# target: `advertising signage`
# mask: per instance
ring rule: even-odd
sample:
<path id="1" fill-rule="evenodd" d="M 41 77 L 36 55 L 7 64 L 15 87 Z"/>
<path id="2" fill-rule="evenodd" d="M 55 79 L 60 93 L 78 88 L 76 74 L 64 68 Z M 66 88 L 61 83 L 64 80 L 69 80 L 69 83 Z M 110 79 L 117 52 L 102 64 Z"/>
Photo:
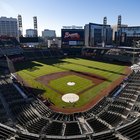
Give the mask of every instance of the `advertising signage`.
<path id="1" fill-rule="evenodd" d="M 61 34 L 62 41 L 62 45 L 73 46 L 83 46 L 84 44 L 84 29 L 62 29 Z"/>

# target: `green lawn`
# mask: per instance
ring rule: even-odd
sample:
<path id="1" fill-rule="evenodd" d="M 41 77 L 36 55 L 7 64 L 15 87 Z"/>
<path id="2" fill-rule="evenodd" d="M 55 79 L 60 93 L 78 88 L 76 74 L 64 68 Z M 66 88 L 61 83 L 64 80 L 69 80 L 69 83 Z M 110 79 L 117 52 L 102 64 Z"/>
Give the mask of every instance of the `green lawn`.
<path id="1" fill-rule="evenodd" d="M 94 85 L 91 80 L 86 79 L 75 75 L 69 75 L 71 76 L 66 76 L 62 78 L 59 78 L 55 80 L 52 80 L 49 84 L 50 86 L 59 91 L 63 93 L 63 94 L 70 93 L 76 93 L 81 91 L 93 85 Z M 75 85 L 74 86 L 70 86 L 66 84 L 69 82 L 75 82 Z"/>
<path id="2" fill-rule="evenodd" d="M 28 84 L 34 88 L 45 90 L 42 96 L 45 98 L 50 98 L 52 102 L 53 102 L 58 106 L 60 107 L 65 106 L 72 106 L 68 103 L 66 103 L 61 100 L 62 95 L 35 80 L 37 78 L 44 75 L 59 72 L 68 71 L 70 70 L 82 72 L 87 72 L 101 76 L 107 79 L 108 80 L 81 94 L 80 95 L 80 99 L 76 104 L 77 107 L 81 106 L 85 104 L 91 100 L 102 90 L 110 85 L 113 81 L 118 79 L 121 76 L 125 74 L 125 70 L 126 66 L 122 66 L 118 65 L 94 61 L 78 58 L 69 58 L 65 59 L 59 59 L 61 60 L 55 59 L 49 59 L 36 61 L 24 62 L 16 65 L 17 72 Z M 92 81 L 74 75 L 70 75 L 65 77 L 56 79 L 51 81 L 49 85 L 58 90 L 64 93 L 73 92 L 79 92 L 93 84 Z M 75 87 L 71 87 L 66 85 L 66 83 L 70 81 L 74 82 L 76 83 Z"/>

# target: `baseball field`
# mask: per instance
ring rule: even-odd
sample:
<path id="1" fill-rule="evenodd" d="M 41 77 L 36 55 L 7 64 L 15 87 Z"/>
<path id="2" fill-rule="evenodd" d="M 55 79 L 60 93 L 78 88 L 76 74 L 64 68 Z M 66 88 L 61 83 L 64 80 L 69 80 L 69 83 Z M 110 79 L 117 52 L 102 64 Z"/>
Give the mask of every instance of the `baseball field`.
<path id="1" fill-rule="evenodd" d="M 17 64 L 16 67 L 17 75 L 21 78 L 23 83 L 35 89 L 37 89 L 35 94 L 38 94 L 37 91 L 42 91 L 40 95 L 45 99 L 49 99 L 50 100 L 52 104 L 52 108 L 58 110 L 56 109 L 64 110 L 66 109 L 81 108 L 85 106 L 96 104 L 96 102 L 100 100 L 103 96 L 107 95 L 115 86 L 119 84 L 128 73 L 128 67 L 119 65 L 100 62 L 78 58 L 66 58 L 64 59 L 46 59 L 34 61 L 27 61 Z M 75 102 L 73 103 L 62 100 L 63 95 L 71 93 L 78 95 L 79 99 Z"/>

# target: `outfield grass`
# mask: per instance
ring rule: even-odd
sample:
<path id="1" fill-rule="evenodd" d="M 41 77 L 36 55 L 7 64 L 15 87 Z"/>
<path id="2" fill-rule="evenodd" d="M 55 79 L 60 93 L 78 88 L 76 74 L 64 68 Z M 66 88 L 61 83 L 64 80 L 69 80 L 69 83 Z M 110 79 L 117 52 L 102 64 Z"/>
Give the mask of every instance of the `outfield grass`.
<path id="1" fill-rule="evenodd" d="M 80 95 L 80 99 L 77 103 L 76 101 L 76 106 L 81 106 L 85 104 L 91 100 L 102 90 L 110 85 L 113 81 L 117 79 L 124 74 L 125 74 L 125 70 L 126 66 L 122 66 L 113 64 L 109 64 L 101 62 L 94 61 L 82 59 L 80 58 L 73 59 L 68 58 L 70 59 L 62 59 L 60 60 L 56 59 L 35 61 L 27 62 L 23 62 L 23 63 L 16 66 L 18 71 L 17 72 L 24 80 L 25 81 L 34 88 L 36 88 L 41 89 L 45 91 L 43 95 L 41 95 L 45 98 L 50 98 L 53 103 L 60 107 L 67 106 L 72 106 L 68 103 L 66 103 L 61 100 L 62 95 L 35 80 L 37 78 L 44 75 L 59 72 L 67 71 L 72 70 L 82 72 L 86 72 L 93 73 L 93 74 L 101 76 L 107 79 L 107 80 L 91 89 L 85 92 Z M 79 92 L 79 91 L 84 89 L 93 84 L 91 80 L 85 79 L 80 79 L 82 78 L 74 75 L 74 77 L 72 76 L 68 76 L 61 78 L 56 79 L 51 81 L 49 84 L 54 88 L 64 93 L 73 92 Z M 76 89 L 66 85 L 67 82 L 72 81 L 76 82 L 77 88 L 75 85 Z"/>

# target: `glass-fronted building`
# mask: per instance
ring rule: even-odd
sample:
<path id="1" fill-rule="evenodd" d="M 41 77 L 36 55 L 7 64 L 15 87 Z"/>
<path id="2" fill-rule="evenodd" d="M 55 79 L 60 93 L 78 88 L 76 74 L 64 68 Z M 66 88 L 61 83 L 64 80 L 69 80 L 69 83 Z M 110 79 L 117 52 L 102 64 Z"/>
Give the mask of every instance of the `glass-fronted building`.
<path id="1" fill-rule="evenodd" d="M 140 26 L 129 26 L 127 27 L 121 27 L 121 34 L 120 39 L 121 37 L 120 41 L 120 45 L 127 46 L 133 46 L 133 41 L 137 41 L 140 40 Z"/>
<path id="2" fill-rule="evenodd" d="M 85 46 L 103 46 L 104 43 L 104 47 L 106 45 L 108 45 L 112 44 L 112 30 L 110 25 L 97 24 L 93 23 L 88 23 L 90 24 L 86 24 L 84 28 L 85 30 Z"/>

